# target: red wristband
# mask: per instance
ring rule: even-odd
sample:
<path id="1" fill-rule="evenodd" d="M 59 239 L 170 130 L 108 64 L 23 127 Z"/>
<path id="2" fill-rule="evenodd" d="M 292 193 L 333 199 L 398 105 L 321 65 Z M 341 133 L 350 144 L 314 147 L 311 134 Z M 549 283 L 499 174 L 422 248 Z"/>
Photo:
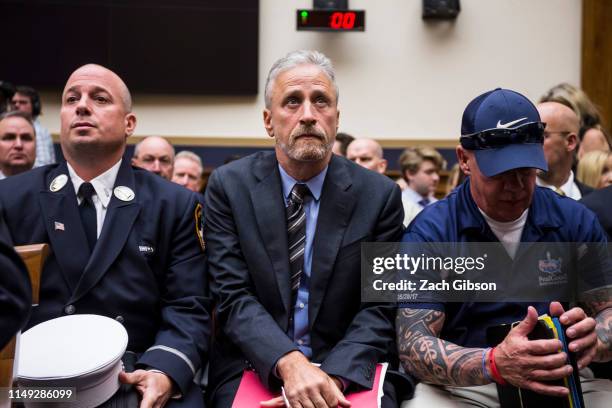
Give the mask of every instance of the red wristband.
<path id="1" fill-rule="evenodd" d="M 489 359 L 490 366 L 491 370 L 491 376 L 494 381 L 498 384 L 501 385 L 506 385 L 507 383 L 500 374 L 496 366 L 494 353 L 497 347 L 493 347 L 490 352 Z"/>

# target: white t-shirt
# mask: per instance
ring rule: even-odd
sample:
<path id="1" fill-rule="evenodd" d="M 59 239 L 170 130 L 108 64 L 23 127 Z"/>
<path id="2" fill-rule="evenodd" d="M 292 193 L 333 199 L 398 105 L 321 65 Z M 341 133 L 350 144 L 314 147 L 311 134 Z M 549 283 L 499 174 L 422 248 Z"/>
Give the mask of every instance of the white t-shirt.
<path id="1" fill-rule="evenodd" d="M 513 221 L 505 222 L 496 221 L 488 216 L 479 208 L 478 208 L 487 223 L 495 235 L 502 244 L 511 258 L 514 259 L 517 250 L 519 245 L 528 214 L 528 208 L 523 212 L 520 217 Z"/>

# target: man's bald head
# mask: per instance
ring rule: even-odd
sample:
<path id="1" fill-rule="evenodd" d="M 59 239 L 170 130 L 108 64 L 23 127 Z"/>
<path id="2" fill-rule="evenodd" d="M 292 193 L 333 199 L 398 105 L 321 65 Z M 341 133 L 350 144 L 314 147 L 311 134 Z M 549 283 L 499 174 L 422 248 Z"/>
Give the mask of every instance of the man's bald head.
<path id="1" fill-rule="evenodd" d="M 63 90 L 60 116 L 61 124 L 60 141 L 65 158 L 84 180 L 90 180 L 107 170 L 120 160 L 124 153 L 127 138 L 133 134 L 136 124 L 136 116 L 131 112 L 131 97 L 125 84 L 117 74 L 99 65 L 89 64 L 79 68 L 71 74 Z"/>
<path id="2" fill-rule="evenodd" d="M 359 138 L 350 143 L 349 146 L 354 150 L 368 150 L 374 155 L 379 158 L 383 158 L 383 150 L 380 144 L 376 141 L 372 139 L 366 138 Z"/>
<path id="3" fill-rule="evenodd" d="M 135 145 L 134 156 L 135 157 L 141 156 L 143 152 L 152 148 L 161 149 L 165 150 L 171 154 L 171 157 L 175 157 L 174 148 L 168 140 L 162 137 L 158 136 L 149 136 L 144 138 L 139 142 Z"/>
<path id="4" fill-rule="evenodd" d="M 64 90 L 64 94 L 65 94 L 70 84 L 78 79 L 89 79 L 98 78 L 103 76 L 109 78 L 116 86 L 116 90 L 122 101 L 126 112 L 132 112 L 132 100 L 130 92 L 127 86 L 119 76 L 111 70 L 100 65 L 96 64 L 87 64 L 80 67 L 72 73 L 67 82 L 66 87 Z"/>
<path id="5" fill-rule="evenodd" d="M 578 136 L 580 121 L 575 112 L 567 106 L 558 102 L 544 102 L 537 105 L 537 109 L 541 119 L 546 125 L 544 132 L 544 141 L 543 146 L 544 152 L 548 166 L 548 171 L 539 173 L 539 177 L 546 182 L 558 187 L 564 184 L 569 177 L 574 158 L 574 153 L 578 146 Z"/>
<path id="6" fill-rule="evenodd" d="M 368 169 L 384 174 L 387 167 L 387 162 L 383 157 L 383 150 L 380 144 L 373 139 L 362 138 L 356 139 L 350 143 L 347 149 L 347 158 Z"/>
<path id="7" fill-rule="evenodd" d="M 134 155 L 132 159 L 132 164 L 145 169 L 161 176 L 169 180 L 172 178 L 175 153 L 174 147 L 164 138 L 157 136 L 150 136 L 145 138 L 135 146 Z"/>
<path id="8" fill-rule="evenodd" d="M 547 124 L 546 129 L 552 128 L 553 124 L 557 125 L 565 131 L 572 132 L 577 134 L 580 127 L 580 119 L 572 109 L 567 106 L 557 102 L 544 102 L 537 105 L 537 108 L 541 118 L 541 120 Z"/>

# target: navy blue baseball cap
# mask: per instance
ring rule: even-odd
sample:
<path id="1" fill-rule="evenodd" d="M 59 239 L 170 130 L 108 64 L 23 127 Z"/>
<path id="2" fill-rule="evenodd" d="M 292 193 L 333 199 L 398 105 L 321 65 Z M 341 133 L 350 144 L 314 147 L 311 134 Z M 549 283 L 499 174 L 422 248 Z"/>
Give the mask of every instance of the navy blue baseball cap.
<path id="1" fill-rule="evenodd" d="M 491 177 L 509 170 L 520 168 L 535 168 L 547 171 L 547 165 L 543 150 L 543 137 L 544 125 L 535 106 L 524 95 L 511 90 L 498 88 L 481 95 L 471 101 L 463 112 L 460 143 L 463 147 L 474 152 L 478 166 L 485 176 Z"/>

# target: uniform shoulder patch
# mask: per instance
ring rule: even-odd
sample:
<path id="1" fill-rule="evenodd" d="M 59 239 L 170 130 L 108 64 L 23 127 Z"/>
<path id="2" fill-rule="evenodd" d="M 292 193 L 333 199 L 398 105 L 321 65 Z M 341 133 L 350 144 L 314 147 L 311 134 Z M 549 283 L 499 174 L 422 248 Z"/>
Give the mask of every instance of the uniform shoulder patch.
<path id="1" fill-rule="evenodd" d="M 201 203 L 198 203 L 195 209 L 194 213 L 194 217 L 196 234 L 200 243 L 202 250 L 204 251 L 206 246 L 204 239 L 204 225 L 203 208 Z"/>

